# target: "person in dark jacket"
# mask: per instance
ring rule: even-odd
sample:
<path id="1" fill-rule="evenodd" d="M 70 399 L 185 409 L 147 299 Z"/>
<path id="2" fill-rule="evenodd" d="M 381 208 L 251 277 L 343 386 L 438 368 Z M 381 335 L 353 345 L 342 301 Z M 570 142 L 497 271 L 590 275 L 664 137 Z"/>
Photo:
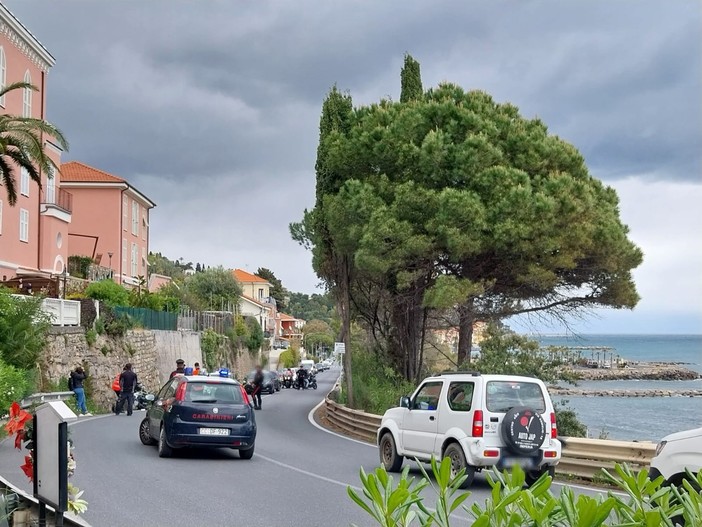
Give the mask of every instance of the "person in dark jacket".
<path id="1" fill-rule="evenodd" d="M 120 375 L 120 396 L 115 409 L 115 414 L 118 415 L 121 413 L 125 400 L 127 404 L 127 415 L 131 416 L 133 411 L 134 393 L 137 383 L 137 375 L 133 372 L 131 363 L 127 363 L 125 366 L 123 371 Z"/>
<path id="2" fill-rule="evenodd" d="M 178 359 L 176 362 L 176 370 L 175 370 L 170 374 L 170 378 L 172 378 L 177 375 L 180 374 L 185 374 L 185 361 L 182 359 Z"/>
<path id="3" fill-rule="evenodd" d="M 80 415 L 84 415 L 88 416 L 93 415 L 87 410 L 84 386 L 84 382 L 86 375 L 82 367 L 78 366 L 70 375 L 72 383 L 72 390 L 76 398 L 76 404 Z"/>
<path id="4" fill-rule="evenodd" d="M 308 375 L 307 371 L 301 363 L 300 366 L 298 370 L 297 371 L 297 377 L 298 385 L 299 389 L 305 389 L 305 381 Z"/>
<path id="5" fill-rule="evenodd" d="M 253 380 L 253 390 L 252 395 L 254 403 L 254 409 L 258 410 L 262 410 L 262 401 L 261 392 L 263 387 L 264 379 L 262 368 L 260 365 L 257 365 Z"/>

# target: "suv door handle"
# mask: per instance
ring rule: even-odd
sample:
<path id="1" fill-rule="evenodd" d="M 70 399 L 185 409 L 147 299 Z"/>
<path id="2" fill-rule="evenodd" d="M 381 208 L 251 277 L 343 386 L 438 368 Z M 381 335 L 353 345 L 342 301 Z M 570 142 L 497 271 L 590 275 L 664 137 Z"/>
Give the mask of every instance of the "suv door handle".
<path id="1" fill-rule="evenodd" d="M 435 416 L 431 416 L 428 418 L 432 421 L 436 420 L 435 419 Z"/>

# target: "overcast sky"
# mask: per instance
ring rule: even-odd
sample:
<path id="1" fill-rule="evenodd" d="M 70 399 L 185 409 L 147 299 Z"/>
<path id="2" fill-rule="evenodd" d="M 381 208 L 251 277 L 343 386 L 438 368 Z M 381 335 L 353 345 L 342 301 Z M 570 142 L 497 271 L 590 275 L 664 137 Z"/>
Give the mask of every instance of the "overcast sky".
<path id="1" fill-rule="evenodd" d="M 77 159 L 127 179 L 158 204 L 151 217 L 151 249 L 187 261 L 252 269 L 271 267 L 290 290 L 314 292 L 317 281 L 310 264 L 310 255 L 289 239 L 288 227 L 314 200 L 314 164 L 321 101 L 332 84 L 351 92 L 357 105 L 386 97 L 399 98 L 399 72 L 405 51 L 420 61 L 425 88 L 446 80 L 491 92 L 498 101 L 513 101 L 527 117 L 540 116 L 555 133 L 575 144 L 584 154 L 592 172 L 619 191 L 623 221 L 631 227 L 631 238 L 645 250 L 645 263 L 634 273 L 643 299 L 634 312 L 606 312 L 575 327 L 582 332 L 702 333 L 702 3 L 696 0 L 663 2 L 658 0 L 560 2 L 326 1 L 136 1 L 82 2 L 63 0 L 8 0 L 4 2 L 58 59 L 48 81 L 48 117 L 66 133 L 72 148 L 63 160 Z"/>

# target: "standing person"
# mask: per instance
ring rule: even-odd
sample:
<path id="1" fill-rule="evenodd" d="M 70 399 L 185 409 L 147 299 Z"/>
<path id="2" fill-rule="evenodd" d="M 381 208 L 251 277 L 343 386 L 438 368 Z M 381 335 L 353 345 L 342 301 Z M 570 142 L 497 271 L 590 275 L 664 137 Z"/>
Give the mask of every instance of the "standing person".
<path id="1" fill-rule="evenodd" d="M 181 374 L 185 375 L 185 361 L 182 359 L 178 359 L 176 362 L 176 370 L 175 370 L 170 374 L 170 378 L 172 378 L 176 375 Z"/>
<path id="2" fill-rule="evenodd" d="M 132 363 L 127 363 L 124 367 L 123 371 L 120 375 L 120 396 L 115 409 L 115 414 L 118 415 L 121 413 L 125 400 L 127 403 L 127 415 L 131 416 L 133 411 L 134 393 L 137 383 L 137 375 L 132 370 Z"/>
<path id="3" fill-rule="evenodd" d="M 78 366 L 70 375 L 71 384 L 72 384 L 71 388 L 74 393 L 78 410 L 81 415 L 89 416 L 93 415 L 87 410 L 84 386 L 84 380 L 86 379 L 86 375 L 82 367 Z"/>
<path id="4" fill-rule="evenodd" d="M 253 380 L 253 384 L 254 388 L 252 393 L 254 404 L 254 410 L 262 410 L 262 400 L 261 393 L 263 385 L 264 379 L 261 365 L 257 365 Z"/>
<path id="5" fill-rule="evenodd" d="M 195 361 L 192 375 L 196 375 L 194 376 L 200 375 L 201 371 L 199 362 L 196 362 Z"/>

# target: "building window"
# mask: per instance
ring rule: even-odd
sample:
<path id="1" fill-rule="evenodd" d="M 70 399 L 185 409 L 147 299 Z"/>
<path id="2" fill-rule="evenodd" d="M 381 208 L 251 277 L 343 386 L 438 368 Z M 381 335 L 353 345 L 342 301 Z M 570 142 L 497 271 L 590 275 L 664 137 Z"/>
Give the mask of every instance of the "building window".
<path id="1" fill-rule="evenodd" d="M 147 254 L 146 248 L 142 248 L 142 267 L 143 271 L 142 272 L 143 276 L 147 276 L 148 265 Z"/>
<path id="2" fill-rule="evenodd" d="M 23 117 L 31 117 L 32 113 L 32 89 L 28 87 L 23 89 Z M 29 71 L 26 71 L 24 77 L 24 82 L 31 84 L 31 77 Z"/>
<path id="3" fill-rule="evenodd" d="M 132 243 L 131 248 L 131 276 L 135 278 L 138 274 L 138 246 L 134 243 Z"/>
<path id="4" fill-rule="evenodd" d="M 124 274 L 127 267 L 127 243 L 126 239 L 123 238 L 122 243 L 122 265 L 121 274 Z"/>
<path id="5" fill-rule="evenodd" d="M 20 241 L 25 242 L 29 242 L 29 211 L 25 209 L 20 209 L 20 218 L 19 237 Z"/>
<path id="6" fill-rule="evenodd" d="M 6 70 L 7 68 L 6 57 L 3 46 L 0 46 L 0 90 L 4 89 L 6 85 Z M 0 96 L 0 106 L 5 107 L 5 95 Z"/>
<path id="7" fill-rule="evenodd" d="M 131 215 L 132 223 L 132 234 L 138 237 L 139 231 L 139 207 L 138 203 L 134 200 L 132 200 L 132 217 Z"/>
<path id="8" fill-rule="evenodd" d="M 263 288 L 259 288 L 259 299 L 263 299 L 264 297 L 264 290 Z"/>
<path id="9" fill-rule="evenodd" d="M 21 175 L 20 180 L 20 193 L 25 196 L 29 196 L 30 180 L 29 173 L 23 166 L 20 170 Z"/>
<path id="10" fill-rule="evenodd" d="M 122 223 L 123 225 L 123 229 L 125 232 L 128 228 L 128 198 L 125 196 L 123 196 L 123 219 Z"/>
<path id="11" fill-rule="evenodd" d="M 46 203 L 55 204 L 55 192 L 56 188 L 55 183 L 56 183 L 55 176 L 55 171 L 53 166 L 50 166 L 47 178 L 46 192 L 45 201 Z"/>
<path id="12" fill-rule="evenodd" d="M 144 209 L 143 213 L 142 222 L 142 239 L 145 240 L 147 239 L 148 218 L 148 210 Z"/>
<path id="13" fill-rule="evenodd" d="M 3 203 L 0 199 L 0 235 L 2 235 L 3 214 Z"/>

